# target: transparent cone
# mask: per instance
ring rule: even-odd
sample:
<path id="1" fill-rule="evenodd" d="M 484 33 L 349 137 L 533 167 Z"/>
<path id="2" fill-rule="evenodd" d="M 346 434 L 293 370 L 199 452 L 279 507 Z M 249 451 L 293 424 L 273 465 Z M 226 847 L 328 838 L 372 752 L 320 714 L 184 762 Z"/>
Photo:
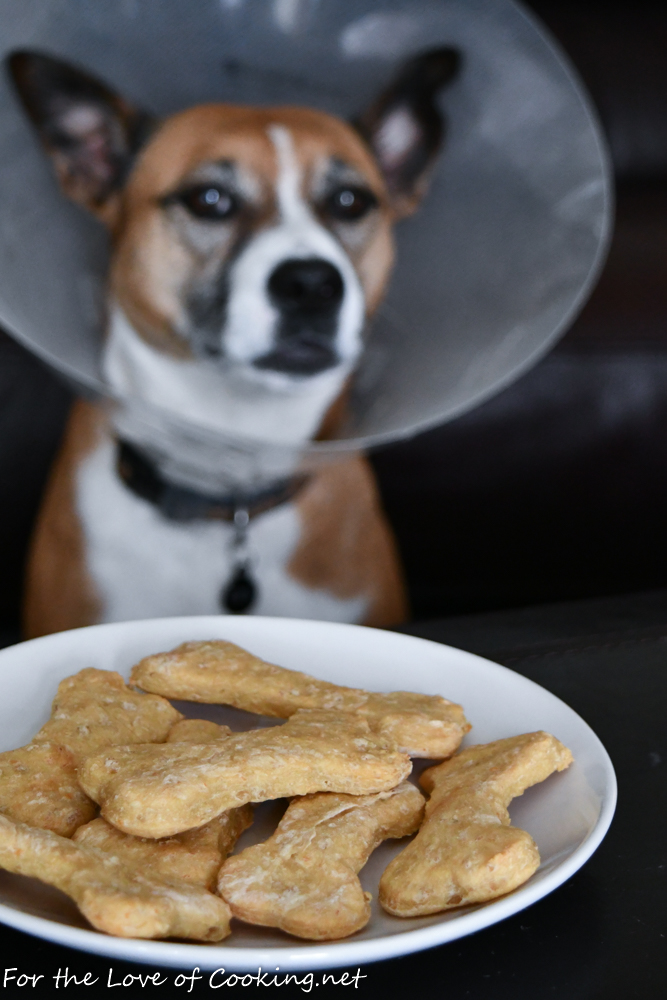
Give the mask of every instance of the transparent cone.
<path id="1" fill-rule="evenodd" d="M 397 226 L 398 259 L 388 293 L 370 327 L 366 351 L 353 382 L 350 417 L 335 441 L 312 443 L 301 457 L 307 465 L 412 434 L 464 412 L 510 382 L 544 354 L 582 306 L 602 263 L 609 233 L 611 210 L 609 171 L 599 130 L 582 89 L 564 60 L 534 21 L 510 0 L 443 0 L 386 4 L 372 0 L 199 0 L 193 5 L 174 0 L 6 0 L 0 14 L 2 55 L 18 48 L 39 49 L 86 67 L 141 107 L 161 116 L 203 101 L 307 104 L 350 119 L 368 104 L 410 55 L 440 45 L 456 45 L 465 57 L 460 78 L 442 94 L 449 132 L 426 198 L 415 216 Z M 100 371 L 108 249 L 103 228 L 61 195 L 50 167 L 5 78 L 0 86 L 0 320 L 18 339 L 84 391 L 109 398 Z M 228 440 L 205 429 L 159 418 L 136 400 L 112 401 L 118 422 L 142 420 L 161 429 L 165 455 L 180 455 L 164 472 L 195 486 L 203 463 L 210 471 L 202 488 L 217 489 L 237 477 L 278 475 L 294 461 L 294 452 L 256 441 Z"/>

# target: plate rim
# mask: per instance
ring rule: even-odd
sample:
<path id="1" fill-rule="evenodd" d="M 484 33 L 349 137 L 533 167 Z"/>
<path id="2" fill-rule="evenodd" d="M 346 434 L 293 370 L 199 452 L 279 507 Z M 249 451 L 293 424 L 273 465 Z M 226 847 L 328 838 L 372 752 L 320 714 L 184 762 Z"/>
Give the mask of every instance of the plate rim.
<path id="1" fill-rule="evenodd" d="M 334 630 L 361 630 L 431 647 L 476 661 L 487 670 L 507 675 L 541 692 L 557 702 L 583 726 L 595 745 L 603 771 L 605 788 L 596 822 L 576 849 L 538 882 L 528 882 L 511 893 L 443 922 L 363 940 L 346 939 L 330 942 L 295 943 L 293 947 L 241 947 L 112 937 L 91 929 L 79 928 L 0 903 L 0 922 L 50 942 L 82 951 L 127 962 L 211 971 L 223 967 L 228 973 L 251 972 L 268 967 L 267 974 L 277 967 L 284 973 L 322 970 L 366 964 L 398 957 L 441 945 L 476 932 L 512 916 L 548 895 L 570 878 L 587 862 L 605 837 L 614 815 L 618 796 L 617 781 L 612 761 L 602 742 L 587 722 L 563 700 L 541 685 L 508 667 L 473 653 L 443 643 L 402 632 L 390 632 L 352 624 L 253 615 L 244 620 L 253 624 L 274 623 L 313 627 L 325 626 Z M 218 624 L 236 616 L 210 615 L 157 618 L 95 625 L 39 637 L 0 649 L 0 672 L 5 667 L 4 661 L 20 650 L 40 645 L 58 645 L 74 634 L 83 637 L 92 630 L 121 632 L 133 628 L 189 625 L 203 628 L 207 622 Z"/>

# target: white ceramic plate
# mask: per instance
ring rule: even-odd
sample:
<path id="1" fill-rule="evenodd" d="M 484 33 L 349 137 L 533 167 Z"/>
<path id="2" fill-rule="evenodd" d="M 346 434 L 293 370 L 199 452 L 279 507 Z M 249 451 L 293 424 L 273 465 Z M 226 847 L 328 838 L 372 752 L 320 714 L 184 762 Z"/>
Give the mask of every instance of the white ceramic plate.
<path id="1" fill-rule="evenodd" d="M 277 931 L 235 923 L 233 934 L 220 946 L 112 938 L 89 929 L 74 906 L 62 894 L 31 879 L 0 872 L 0 921 L 42 938 L 117 959 L 184 968 L 281 971 L 354 966 L 431 947 L 482 929 L 527 907 L 559 886 L 584 864 L 602 840 L 611 822 L 616 802 L 616 777 L 605 749 L 588 725 L 562 701 L 522 676 L 477 656 L 418 638 L 350 625 L 268 618 L 204 617 L 145 621 L 97 626 L 38 639 L 0 651 L 0 749 L 11 749 L 28 742 L 47 717 L 59 680 L 87 666 L 117 670 L 127 678 L 132 665 L 141 657 L 192 639 L 228 638 L 267 659 L 342 684 L 378 690 L 406 689 L 427 693 L 439 693 L 462 704 L 474 727 L 466 742 L 483 742 L 538 729 L 550 731 L 572 749 L 576 764 L 529 790 L 510 807 L 514 823 L 529 831 L 540 848 L 542 865 L 520 890 L 493 902 L 429 917 L 404 920 L 387 915 L 374 903 L 372 919 L 365 929 L 347 940 L 329 943 L 306 943 Z M 404 843 L 391 840 L 377 849 L 361 874 L 362 883 L 376 898 L 379 875 Z M 189 715 L 225 721 L 235 729 L 249 728 L 258 718 L 223 707 L 178 704 Z M 241 840 L 239 847 L 267 838 L 276 819 L 275 805 L 259 806 L 257 821 Z"/>

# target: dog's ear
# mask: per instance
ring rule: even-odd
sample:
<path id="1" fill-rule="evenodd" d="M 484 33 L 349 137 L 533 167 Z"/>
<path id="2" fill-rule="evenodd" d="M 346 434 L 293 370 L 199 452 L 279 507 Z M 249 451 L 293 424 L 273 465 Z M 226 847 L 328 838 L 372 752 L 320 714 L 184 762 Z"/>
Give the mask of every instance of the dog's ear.
<path id="1" fill-rule="evenodd" d="M 395 211 L 398 216 L 409 215 L 414 211 L 426 189 L 429 174 L 444 135 L 445 124 L 436 104 L 438 91 L 457 76 L 461 61 L 460 53 L 452 48 L 440 48 L 421 54 L 406 63 L 394 81 L 354 124 L 371 147 L 385 178 Z"/>
<path id="2" fill-rule="evenodd" d="M 17 51 L 8 58 L 8 70 L 24 107 L 52 161 L 62 189 L 66 195 L 108 223 L 113 221 L 115 196 L 122 186 L 136 154 L 151 129 L 151 117 L 134 108 L 94 77 L 67 63 L 37 52 Z"/>

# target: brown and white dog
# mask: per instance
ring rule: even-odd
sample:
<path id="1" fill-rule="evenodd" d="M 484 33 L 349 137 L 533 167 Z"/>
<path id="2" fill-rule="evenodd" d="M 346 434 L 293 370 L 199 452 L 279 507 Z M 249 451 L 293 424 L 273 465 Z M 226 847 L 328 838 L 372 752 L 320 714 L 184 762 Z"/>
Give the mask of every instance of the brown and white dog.
<path id="1" fill-rule="evenodd" d="M 221 434 L 271 441 L 289 450 L 331 433 L 344 408 L 346 385 L 362 350 L 364 326 L 382 297 L 393 264 L 393 223 L 417 208 L 442 137 L 443 124 L 435 103 L 438 89 L 454 77 L 459 59 L 452 49 L 440 49 L 409 61 L 391 86 L 353 126 L 322 112 L 299 107 L 198 106 L 158 122 L 134 108 L 87 73 L 41 53 L 17 52 L 8 64 L 20 98 L 52 162 L 64 192 L 109 227 L 112 249 L 103 371 L 112 391 Z M 157 460 L 145 427 L 123 424 L 122 439 L 103 407 L 82 401 L 75 405 L 61 453 L 55 464 L 36 530 L 28 574 L 25 630 L 31 636 L 102 621 L 220 612 L 221 591 L 229 608 L 266 614 L 390 625 L 402 621 L 407 607 L 396 552 L 367 462 L 358 456 L 320 469 L 303 480 L 288 469 L 278 481 L 250 486 L 242 498 L 211 496 L 204 467 L 190 484 L 170 481 L 169 462 Z"/>

